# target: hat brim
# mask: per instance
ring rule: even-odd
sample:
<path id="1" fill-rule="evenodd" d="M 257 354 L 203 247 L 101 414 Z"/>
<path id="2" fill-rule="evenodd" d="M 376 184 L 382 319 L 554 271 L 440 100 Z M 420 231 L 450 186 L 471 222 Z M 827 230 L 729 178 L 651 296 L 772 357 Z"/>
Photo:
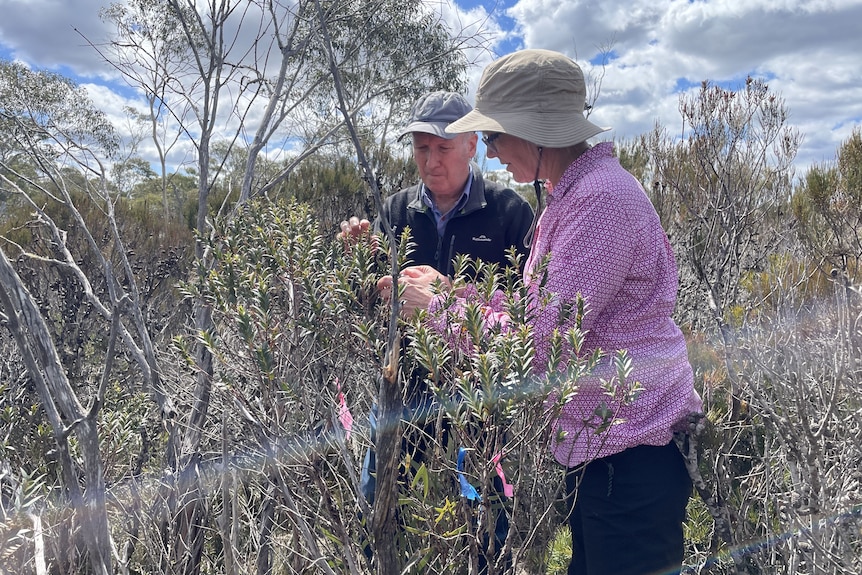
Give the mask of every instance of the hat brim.
<path id="1" fill-rule="evenodd" d="M 428 133 L 438 137 L 451 140 L 457 137 L 459 133 L 451 133 L 446 131 L 447 123 L 424 122 L 418 121 L 410 124 L 402 129 L 397 139 L 399 140 L 403 139 L 406 135 L 416 132 Z"/>
<path id="2" fill-rule="evenodd" d="M 587 120 L 581 113 L 532 113 L 528 111 L 497 112 L 492 116 L 485 115 L 479 109 L 474 109 L 462 118 L 448 125 L 446 131 L 451 135 L 459 133 L 477 131 L 506 133 L 523 139 L 540 146 L 552 148 L 561 148 L 579 144 L 600 133 L 610 130 L 610 127 L 600 127 Z"/>

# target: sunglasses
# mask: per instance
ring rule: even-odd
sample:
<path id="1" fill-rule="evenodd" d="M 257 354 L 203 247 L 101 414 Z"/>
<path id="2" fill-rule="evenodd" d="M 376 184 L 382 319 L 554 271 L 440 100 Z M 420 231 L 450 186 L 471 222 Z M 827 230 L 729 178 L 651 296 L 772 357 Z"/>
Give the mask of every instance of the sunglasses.
<path id="1" fill-rule="evenodd" d="M 495 141 L 500 137 L 501 133 L 491 132 L 489 133 L 484 133 L 482 137 L 482 141 L 488 150 L 496 154 L 497 150 Z"/>

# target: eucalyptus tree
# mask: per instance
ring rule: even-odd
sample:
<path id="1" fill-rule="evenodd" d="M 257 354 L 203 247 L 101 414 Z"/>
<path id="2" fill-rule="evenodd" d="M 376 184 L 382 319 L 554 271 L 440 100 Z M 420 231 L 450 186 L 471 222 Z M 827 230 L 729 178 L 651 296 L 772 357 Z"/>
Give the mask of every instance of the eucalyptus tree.
<path id="1" fill-rule="evenodd" d="M 349 153 L 352 143 L 343 138 L 343 117 L 338 113 L 326 49 L 321 39 L 319 17 L 313 2 L 213 2 L 205 6 L 198 2 L 138 0 L 111 6 L 101 14 L 116 26 L 116 35 L 101 53 L 155 104 L 149 114 L 163 123 L 167 119 L 196 150 L 196 167 L 204 187 L 214 185 L 221 167 L 210 163 L 210 142 L 215 139 L 226 144 L 228 153 L 235 147 L 244 148 L 247 168 L 240 192 L 240 202 L 278 186 L 309 153 L 329 144 Z M 391 137 L 391 128 L 417 95 L 431 88 L 462 89 L 468 53 L 480 50 L 484 40 L 480 34 L 451 29 L 437 12 L 418 1 L 365 0 L 361 2 L 335 1 L 322 3 L 349 113 L 362 131 L 366 147 L 383 146 Z M 262 178 L 254 170 L 264 148 L 268 156 L 290 158 L 279 172 Z M 164 131 L 153 138 L 165 140 Z"/>
<path id="2" fill-rule="evenodd" d="M 42 410 L 49 423 L 59 463 L 58 491 L 72 510 L 68 521 L 44 522 L 41 527 L 71 533 L 69 549 L 61 549 L 54 561 L 68 569 L 78 561 L 76 541 L 84 541 L 91 573 L 112 573 L 112 555 L 123 556 L 113 548 L 108 523 L 104 466 L 100 450 L 102 410 L 118 356 L 135 364 L 141 388 L 148 391 L 166 419 L 174 416 L 174 407 L 164 390 L 129 251 L 118 230 L 107 164 L 117 145 L 117 138 L 105 115 L 90 102 L 84 90 L 58 75 L 30 70 L 19 64 L 0 61 L 0 128 L 14 152 L 0 157 L 0 189 L 10 199 L 0 254 L 0 297 L 3 323 L 14 338 L 27 377 L 13 375 L 9 381 L 30 382 L 39 395 Z M 77 353 L 66 353 L 64 334 L 71 331 L 74 339 L 88 344 L 91 354 L 88 365 L 76 369 Z M 31 214 L 23 227 L 11 228 L 14 207 Z M 84 216 L 92 211 L 101 214 L 98 232 Z M 29 460 L 26 465 L 37 471 L 43 463 Z"/>
<path id="3" fill-rule="evenodd" d="M 141 87 L 146 109 L 142 112 L 135 109 L 128 110 L 132 119 L 146 126 L 158 160 L 163 216 L 167 222 L 173 218 L 169 203 L 169 170 L 168 157 L 179 144 L 181 133 L 175 123 L 186 117 L 187 109 L 168 109 L 167 91 L 172 79 L 183 71 L 181 56 L 184 46 L 184 39 L 170 15 L 160 2 L 132 2 L 112 4 L 102 10 L 100 14 L 103 19 L 116 25 L 117 36 L 123 38 L 122 43 L 105 56 L 135 86 Z M 110 48 L 92 44 L 96 50 L 106 50 Z"/>

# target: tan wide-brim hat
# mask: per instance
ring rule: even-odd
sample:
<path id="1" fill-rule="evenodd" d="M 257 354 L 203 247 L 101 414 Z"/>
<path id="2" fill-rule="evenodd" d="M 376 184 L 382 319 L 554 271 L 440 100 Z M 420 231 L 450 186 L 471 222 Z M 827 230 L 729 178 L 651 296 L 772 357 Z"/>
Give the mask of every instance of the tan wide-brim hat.
<path id="1" fill-rule="evenodd" d="M 493 62 L 484 69 L 477 92 L 473 110 L 447 127 L 446 132 L 453 133 L 478 131 L 507 133 L 544 147 L 557 148 L 572 146 L 610 129 L 595 125 L 584 117 L 586 90 L 583 72 L 575 62 L 563 54 L 549 50 L 531 49 L 511 53 Z"/>

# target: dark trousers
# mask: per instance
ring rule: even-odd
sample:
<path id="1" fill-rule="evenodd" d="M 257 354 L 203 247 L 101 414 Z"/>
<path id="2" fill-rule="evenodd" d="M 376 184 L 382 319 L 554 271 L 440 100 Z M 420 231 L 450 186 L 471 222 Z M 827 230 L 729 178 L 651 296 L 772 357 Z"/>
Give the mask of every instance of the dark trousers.
<path id="1" fill-rule="evenodd" d="M 671 575 L 680 571 L 684 555 L 683 525 L 688 500 L 692 490 L 692 484 L 678 448 L 672 442 L 663 447 L 639 446 L 568 470 L 566 477 L 568 520 L 572 535 L 572 557 L 567 575 Z"/>

